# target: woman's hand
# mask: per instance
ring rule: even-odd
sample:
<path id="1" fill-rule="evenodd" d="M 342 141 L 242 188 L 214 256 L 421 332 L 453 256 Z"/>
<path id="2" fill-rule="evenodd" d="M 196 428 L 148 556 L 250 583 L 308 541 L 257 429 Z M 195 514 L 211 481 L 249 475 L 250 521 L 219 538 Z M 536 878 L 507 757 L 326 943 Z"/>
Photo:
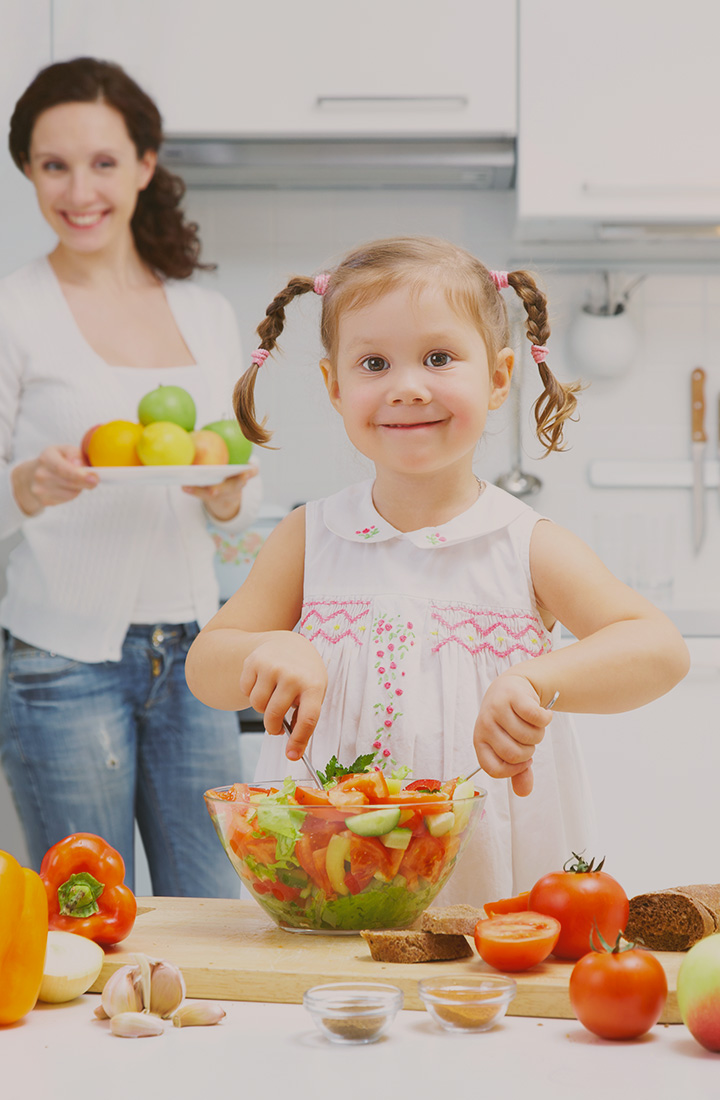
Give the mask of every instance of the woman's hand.
<path id="1" fill-rule="evenodd" d="M 534 785 L 531 764 L 536 745 L 544 738 L 545 729 L 553 717 L 551 712 L 543 708 L 537 693 L 531 683 L 523 675 L 511 674 L 498 677 L 489 687 L 484 696 L 474 731 L 474 745 L 479 763 L 490 776 L 497 778 L 511 777 L 515 795 L 524 796 L 530 794 Z"/>
<path id="2" fill-rule="evenodd" d="M 183 491 L 200 499 L 206 510 L 214 519 L 222 522 L 232 520 L 238 513 L 241 506 L 243 489 L 247 481 L 257 475 L 258 467 L 254 466 L 246 471 L 225 479 L 220 484 L 204 487 L 183 486 Z"/>
<path id="3" fill-rule="evenodd" d="M 20 508 L 28 516 L 36 515 L 45 507 L 65 503 L 75 498 L 84 490 L 94 488 L 98 483 L 98 476 L 91 468 L 84 465 L 80 449 L 75 446 L 64 445 L 47 447 L 36 459 L 20 463 L 11 471 L 11 478 L 13 493 Z"/>
<path id="4" fill-rule="evenodd" d="M 318 652 L 310 641 L 291 631 L 275 632 L 245 658 L 239 682 L 240 689 L 248 698 L 253 708 L 264 714 L 264 727 L 270 735 L 284 734 L 283 718 L 292 707 L 297 707 L 292 736 L 288 743 L 286 754 L 289 759 L 295 760 L 301 757 L 316 726 L 327 687 L 327 670 Z"/>

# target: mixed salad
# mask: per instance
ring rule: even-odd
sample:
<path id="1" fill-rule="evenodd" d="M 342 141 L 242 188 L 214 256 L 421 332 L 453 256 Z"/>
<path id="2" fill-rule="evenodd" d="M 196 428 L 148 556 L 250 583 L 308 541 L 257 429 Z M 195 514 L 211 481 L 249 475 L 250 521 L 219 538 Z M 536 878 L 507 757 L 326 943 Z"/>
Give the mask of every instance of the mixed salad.
<path id="1" fill-rule="evenodd" d="M 304 786 L 289 778 L 278 787 L 261 787 L 240 783 L 206 792 L 206 802 L 221 841 L 241 880 L 278 924 L 287 928 L 332 931 L 408 927 L 427 907 L 446 882 L 485 798 L 469 781 L 416 780 L 407 784 L 399 774 L 388 778 L 380 771 L 343 769 L 334 758 L 322 774 L 324 789 Z M 362 767 L 368 758 L 359 758 L 353 766 Z"/>

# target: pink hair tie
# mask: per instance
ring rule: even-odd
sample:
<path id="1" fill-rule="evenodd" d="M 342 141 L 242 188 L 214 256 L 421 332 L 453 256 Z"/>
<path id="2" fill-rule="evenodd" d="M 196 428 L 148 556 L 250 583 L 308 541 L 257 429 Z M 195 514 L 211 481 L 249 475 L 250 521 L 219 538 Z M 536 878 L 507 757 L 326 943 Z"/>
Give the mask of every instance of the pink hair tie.
<path id="1" fill-rule="evenodd" d="M 489 271 L 490 278 L 491 278 L 498 290 L 504 289 L 509 287 L 508 274 L 510 273 L 503 271 Z"/>
<path id="2" fill-rule="evenodd" d="M 251 355 L 251 362 L 258 367 L 261 367 L 271 352 L 263 348 L 259 348 Z"/>
<path id="3" fill-rule="evenodd" d="M 324 295 L 327 290 L 330 278 L 329 273 L 321 273 L 315 277 L 314 282 L 313 289 L 315 293 L 321 296 Z"/>
<path id="4" fill-rule="evenodd" d="M 547 359 L 549 353 L 547 347 L 532 344 L 531 347 L 531 354 L 536 364 L 543 362 Z"/>

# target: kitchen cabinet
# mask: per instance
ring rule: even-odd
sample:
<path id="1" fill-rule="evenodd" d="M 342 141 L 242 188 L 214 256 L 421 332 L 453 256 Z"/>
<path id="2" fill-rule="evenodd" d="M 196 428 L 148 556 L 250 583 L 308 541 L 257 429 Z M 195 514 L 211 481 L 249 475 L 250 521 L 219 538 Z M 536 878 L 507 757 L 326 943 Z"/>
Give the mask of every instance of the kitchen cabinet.
<path id="1" fill-rule="evenodd" d="M 0 113 L 5 135 L 16 101 L 39 70 L 51 61 L 50 20 L 51 0 L 3 0 L 0 4 Z M 0 161 L 0 190 L 3 200 L 0 215 L 0 276 L 7 274 L 45 246 L 49 238 L 49 232 L 39 216 L 34 191 L 12 161 L 4 138 L 4 149 Z"/>
<path id="2" fill-rule="evenodd" d="M 53 0 L 53 47 L 56 60 L 86 54 L 120 62 L 160 104 L 167 134 L 256 137 L 371 136 L 432 137 L 514 135 L 516 130 L 516 3 L 496 3 L 491 0 L 416 0 L 410 9 L 398 0 L 368 0 L 354 7 L 331 0 L 278 0 L 273 4 L 239 4 L 231 0 L 205 0 L 200 7 L 192 0 Z"/>
<path id="3" fill-rule="evenodd" d="M 605 869 L 622 883 L 629 894 L 681 885 L 718 881 L 717 834 L 717 778 L 720 761 L 720 733 L 717 715 L 720 702 L 720 638 L 686 638 L 692 659 L 688 676 L 667 695 L 631 712 L 614 715 L 577 715 L 575 721 L 594 797 L 598 828 L 598 850 L 587 854 L 607 859 Z"/>
<path id="4" fill-rule="evenodd" d="M 653 0 L 607 0 L 601 5 L 578 4 L 575 0 L 520 0 L 519 55 L 518 212 L 521 235 L 530 238 L 588 233 L 603 238 L 623 236 L 629 223 L 720 223 L 720 142 L 717 138 L 717 49 L 720 38 L 720 7 L 703 0 L 687 0 L 681 5 L 659 5 Z"/>

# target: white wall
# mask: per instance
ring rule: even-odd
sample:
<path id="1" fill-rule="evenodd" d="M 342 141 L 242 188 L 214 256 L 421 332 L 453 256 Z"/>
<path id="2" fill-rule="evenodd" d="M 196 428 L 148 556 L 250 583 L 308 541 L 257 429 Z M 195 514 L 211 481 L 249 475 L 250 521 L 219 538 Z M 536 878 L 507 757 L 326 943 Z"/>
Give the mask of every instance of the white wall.
<path id="1" fill-rule="evenodd" d="M 708 497 L 708 535 L 699 557 L 692 553 L 690 535 L 690 492 L 683 490 L 593 490 L 587 483 L 588 461 L 603 458 L 687 458 L 689 454 L 689 371 L 699 363 L 708 371 L 708 396 L 713 405 L 720 385 L 720 275 L 687 275 L 669 271 L 649 276 L 633 298 L 631 313 L 641 333 L 640 351 L 631 370 L 621 380 L 594 382 L 581 397 L 581 422 L 568 428 L 569 451 L 541 461 L 530 428 L 530 404 L 539 391 L 534 366 L 524 354 L 523 414 L 526 454 L 522 464 L 544 482 L 534 506 L 597 545 L 621 573 L 626 567 L 621 547 L 632 516 L 670 516 L 676 606 L 683 608 L 720 608 L 716 563 L 720 537 L 720 517 L 712 493 Z M 247 357 L 257 343 L 254 330 L 270 300 L 291 274 L 321 271 L 347 248 L 368 238 L 399 233 L 424 233 L 444 236 L 469 248 L 491 267 L 502 267 L 519 246 L 513 242 L 514 194 L 506 193 L 365 192 L 361 193 L 213 192 L 196 191 L 188 195 L 188 212 L 201 224 L 205 258 L 219 262 L 218 273 L 204 277 L 228 296 L 237 311 Z M 327 493 L 367 475 L 367 464 L 353 454 L 325 394 L 317 367 L 319 302 L 310 295 L 291 305 L 283 357 L 264 368 L 257 404 L 267 412 L 278 449 L 262 456 L 267 499 L 285 506 Z M 567 326 L 597 277 L 539 269 L 549 295 L 553 328 L 551 366 L 562 379 L 575 377 L 564 346 Z M 507 410 L 494 414 L 478 451 L 476 470 L 491 481 L 510 466 L 510 437 Z M 24 191 L 21 195 L 23 234 L 15 230 L 13 247 L 0 256 L 0 274 L 35 254 L 44 244 L 43 229 Z M 0 846 L 24 858 L 25 853 L 7 791 L 0 777 Z M 713 446 L 715 418 L 709 406 L 708 432 Z M 692 809 L 692 789 L 676 792 Z M 708 741 L 709 759 L 719 760 L 714 740 Z M 655 538 L 646 520 L 639 530 Z M 7 547 L 0 544 L 0 571 Z M 597 793 L 607 801 L 607 787 Z"/>

